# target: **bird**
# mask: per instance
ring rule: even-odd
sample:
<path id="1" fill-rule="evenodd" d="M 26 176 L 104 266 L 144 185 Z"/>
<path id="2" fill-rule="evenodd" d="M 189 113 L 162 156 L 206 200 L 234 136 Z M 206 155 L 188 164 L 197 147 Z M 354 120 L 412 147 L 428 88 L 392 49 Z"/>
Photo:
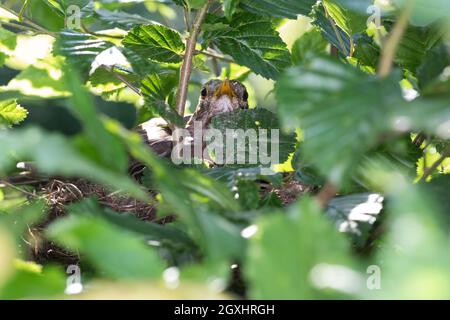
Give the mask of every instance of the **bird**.
<path id="1" fill-rule="evenodd" d="M 228 80 L 212 79 L 205 83 L 202 87 L 197 107 L 192 115 L 184 117 L 185 127 L 191 134 L 193 138 L 194 125 L 198 127 L 200 125 L 202 129 L 208 129 L 213 117 L 223 113 L 232 112 L 239 109 L 248 109 L 248 92 L 245 86 L 239 80 Z M 172 149 L 174 145 L 173 133 L 169 124 L 163 118 L 153 118 L 141 124 L 136 129 L 147 145 L 160 157 L 170 157 L 172 153 Z M 198 141 L 193 141 L 192 144 L 199 143 Z"/>

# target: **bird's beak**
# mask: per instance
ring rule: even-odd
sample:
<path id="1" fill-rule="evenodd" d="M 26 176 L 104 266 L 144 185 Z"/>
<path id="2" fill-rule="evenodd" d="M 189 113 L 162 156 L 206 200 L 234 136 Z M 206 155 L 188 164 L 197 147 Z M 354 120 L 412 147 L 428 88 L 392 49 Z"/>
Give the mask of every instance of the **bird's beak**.
<path id="1" fill-rule="evenodd" d="M 216 89 L 215 95 L 216 97 L 220 97 L 224 95 L 226 95 L 230 97 L 231 98 L 235 96 L 235 92 L 234 91 L 229 80 L 227 79 L 225 79 L 217 90 Z"/>

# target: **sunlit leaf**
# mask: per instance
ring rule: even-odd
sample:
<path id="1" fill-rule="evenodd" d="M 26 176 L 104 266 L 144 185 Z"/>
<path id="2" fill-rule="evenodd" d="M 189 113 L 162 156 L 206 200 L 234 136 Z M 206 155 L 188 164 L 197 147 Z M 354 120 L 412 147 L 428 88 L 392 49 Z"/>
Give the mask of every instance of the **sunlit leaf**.
<path id="1" fill-rule="evenodd" d="M 59 36 L 55 42 L 54 47 L 54 53 L 67 57 L 68 61 L 79 68 L 80 72 L 83 76 L 86 76 L 90 70 L 92 63 L 97 56 L 99 54 L 112 46 L 112 44 L 87 34 L 80 33 L 72 30 L 67 30 L 60 32 Z"/>
<path id="2" fill-rule="evenodd" d="M 233 57 L 237 63 L 249 67 L 254 72 L 261 75 L 266 78 L 276 79 L 281 71 L 291 64 L 290 54 L 281 38 L 271 22 L 271 19 L 258 16 L 251 14 L 236 14 L 231 21 L 216 19 L 210 17 L 208 23 L 216 23 L 220 22 L 229 27 L 208 33 L 205 38 L 216 46 L 224 53 Z"/>
<path id="3" fill-rule="evenodd" d="M 0 46 L 4 46 L 6 48 L 10 50 L 14 50 L 16 46 L 17 42 L 17 38 L 16 34 L 10 31 L 0 27 Z"/>
<path id="4" fill-rule="evenodd" d="M 24 108 L 19 105 L 16 100 L 9 100 L 5 101 L 0 101 L 0 126 L 2 125 L 7 126 L 11 126 L 19 123 L 23 121 L 27 117 L 28 111 Z"/>
<path id="5" fill-rule="evenodd" d="M 321 29 L 324 38 L 328 40 L 332 45 L 338 49 L 340 54 L 344 56 L 350 56 L 352 52 L 352 40 L 350 35 L 338 25 L 337 26 L 336 22 L 329 14 L 325 9 L 324 5 L 319 5 L 314 8 L 313 14 L 313 19 L 312 23 Z"/>
<path id="6" fill-rule="evenodd" d="M 107 26 L 112 27 L 122 27 L 128 29 L 133 27 L 139 24 L 147 24 L 151 22 L 151 21 L 137 14 L 131 14 L 121 11 L 115 11 L 115 12 L 102 9 L 98 9 L 100 10 L 95 11 L 95 16 L 99 18 L 102 22 L 103 20 Z"/>
<path id="7" fill-rule="evenodd" d="M 123 41 L 124 46 L 140 55 L 145 59 L 161 62 L 180 62 L 185 48 L 184 44 L 179 33 L 165 26 L 153 24 L 141 25 L 134 28 L 129 32 Z"/>
<path id="8" fill-rule="evenodd" d="M 169 97 L 174 96 L 176 87 L 178 82 L 177 73 L 167 71 L 163 73 L 148 75 L 141 83 L 141 91 L 145 100 L 145 106 L 151 110 L 151 111 L 160 116 L 170 123 L 178 125 L 184 125 L 183 119 L 172 106 L 169 105 Z"/>
<path id="9" fill-rule="evenodd" d="M 240 2 L 242 7 L 247 10 L 255 13 L 273 16 L 277 17 L 284 18 L 296 19 L 297 15 L 307 15 L 311 12 L 312 6 L 317 2 L 314 0 L 241 0 Z"/>

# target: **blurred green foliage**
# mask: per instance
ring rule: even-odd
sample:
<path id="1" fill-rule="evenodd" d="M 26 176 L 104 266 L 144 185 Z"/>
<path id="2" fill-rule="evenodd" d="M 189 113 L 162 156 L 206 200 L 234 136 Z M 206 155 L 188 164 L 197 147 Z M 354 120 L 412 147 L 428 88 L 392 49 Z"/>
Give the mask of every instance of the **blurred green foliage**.
<path id="1" fill-rule="evenodd" d="M 275 1 L 232 0 L 212 1 L 196 46 L 186 110 L 194 111 L 202 84 L 210 78 L 228 76 L 244 82 L 249 92 L 251 109 L 222 115 L 213 120 L 213 126 L 221 130 L 255 128 L 280 129 L 280 149 L 282 168 L 291 172 L 264 175 L 259 166 L 178 166 L 153 154 L 131 127 L 159 115 L 175 126 L 183 117 L 174 110 L 181 66 L 195 13 L 208 2 L 204 0 L 143 1 L 27 1 L 5 0 L 0 6 L 0 299 L 41 298 L 77 298 L 137 298 L 366 299 L 450 299 L 449 209 L 450 101 L 449 1 L 420 1 L 396 0 L 369 23 L 367 9 L 374 1 L 325 0 Z M 107 201 L 109 197 L 145 206 L 157 216 L 147 220 Z M 102 186 L 102 196 L 78 197 L 77 178 Z M 55 189 L 38 182 L 50 178 L 66 184 L 72 199 L 58 202 Z M 130 156 L 147 167 L 140 182 L 129 176 L 127 169 Z M 311 190 L 332 185 L 338 192 L 323 205 Z M 81 271 L 82 287 L 71 287 L 73 276 L 66 268 L 75 260 Z M 49 245 L 71 259 L 52 260 L 40 255 Z M 409 19 L 393 48 L 390 36 L 399 24 L 399 16 Z M 69 7 L 79 6 L 79 27 L 70 29 L 66 22 L 76 17 Z M 287 46 L 284 34 L 303 34 Z M 388 75 L 378 73 L 385 64 L 392 67 Z M 276 108 L 256 102 L 267 102 L 276 97 Z M 300 14 L 301 31 L 291 24 Z M 38 174 L 21 183 L 32 171 Z M 244 283 L 244 288 L 236 291 L 236 283 Z M 156 219 L 167 219 L 165 224 L 157 223 Z"/>

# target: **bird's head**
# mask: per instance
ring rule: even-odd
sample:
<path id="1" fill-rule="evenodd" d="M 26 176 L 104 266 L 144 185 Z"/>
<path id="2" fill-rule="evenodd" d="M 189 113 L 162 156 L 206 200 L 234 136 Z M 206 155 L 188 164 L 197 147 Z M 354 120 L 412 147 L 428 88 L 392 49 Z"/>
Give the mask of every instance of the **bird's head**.
<path id="1" fill-rule="evenodd" d="M 221 80 L 215 79 L 207 82 L 202 88 L 198 106 L 193 116 L 193 120 L 199 120 L 208 121 L 213 117 L 221 113 L 230 112 L 239 109 L 248 109 L 248 93 L 245 86 L 237 80 L 227 80 L 229 79 Z"/>

